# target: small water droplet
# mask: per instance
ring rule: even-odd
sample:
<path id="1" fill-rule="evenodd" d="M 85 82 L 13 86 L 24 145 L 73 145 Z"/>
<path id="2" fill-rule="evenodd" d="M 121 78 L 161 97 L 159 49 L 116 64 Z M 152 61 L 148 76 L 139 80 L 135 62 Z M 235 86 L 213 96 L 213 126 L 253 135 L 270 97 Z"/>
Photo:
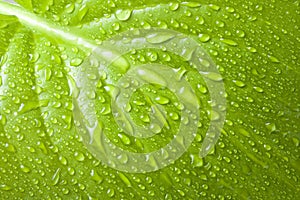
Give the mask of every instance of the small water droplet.
<path id="1" fill-rule="evenodd" d="M 235 85 L 241 88 L 246 86 L 247 85 L 243 82 L 238 80 L 234 80 L 232 81 L 236 84 Z"/>
<path id="2" fill-rule="evenodd" d="M 198 36 L 200 41 L 204 43 L 209 41 L 210 40 L 210 36 L 207 34 L 199 34 Z"/>
<path id="3" fill-rule="evenodd" d="M 30 168 L 22 164 L 21 163 L 20 168 L 23 172 L 28 173 L 31 171 Z"/>
<path id="4" fill-rule="evenodd" d="M 117 31 L 120 30 L 120 24 L 116 22 L 117 23 L 114 23 L 112 24 L 113 30 Z"/>
<path id="5" fill-rule="evenodd" d="M 212 9 L 216 11 L 219 11 L 220 9 L 220 7 L 216 5 L 212 4 L 207 5 Z"/>
<path id="6" fill-rule="evenodd" d="M 71 60 L 70 65 L 76 67 L 80 65 L 83 61 L 83 59 L 79 58 L 75 58 Z"/>
<path id="7" fill-rule="evenodd" d="M 127 187 L 131 187 L 132 185 L 130 181 L 127 177 L 128 176 L 125 176 L 122 172 L 118 172 L 118 174 L 121 179 L 126 185 Z"/>
<path id="8" fill-rule="evenodd" d="M 159 96 L 155 98 L 155 101 L 160 104 L 163 105 L 167 104 L 171 101 L 167 98 L 162 96 Z"/>
<path id="9" fill-rule="evenodd" d="M 278 58 L 274 57 L 275 56 L 268 55 L 268 57 L 271 61 L 271 62 L 275 63 L 279 63 L 280 62 Z"/>
<path id="10" fill-rule="evenodd" d="M 1 190 L 5 191 L 9 191 L 13 189 L 11 186 L 5 184 L 1 184 L 0 187 Z"/>
<path id="11" fill-rule="evenodd" d="M 197 2 L 182 2 L 181 4 L 185 6 L 191 7 L 192 8 L 201 7 L 201 3 Z"/>
<path id="12" fill-rule="evenodd" d="M 65 12 L 69 14 L 73 13 L 73 12 L 75 9 L 75 5 L 71 3 L 69 4 L 67 4 L 65 8 Z"/>
<path id="13" fill-rule="evenodd" d="M 254 88 L 257 92 L 261 93 L 265 91 L 260 87 L 254 86 Z"/>
<path id="14" fill-rule="evenodd" d="M 84 157 L 83 153 L 79 152 L 75 152 L 74 154 L 75 158 L 77 161 L 81 161 L 81 162 L 85 160 L 85 155 Z"/>
<path id="15" fill-rule="evenodd" d="M 235 12 L 235 9 L 231 7 L 227 7 L 225 8 L 227 12 L 231 13 Z"/>
<path id="16" fill-rule="evenodd" d="M 256 53 L 258 51 L 253 47 L 247 47 L 248 50 L 252 53 Z"/>
<path id="17" fill-rule="evenodd" d="M 115 17 L 121 21 L 125 21 L 129 19 L 132 13 L 132 10 L 128 9 L 124 9 L 126 10 L 117 10 L 115 15 L 117 16 Z"/>
<path id="18" fill-rule="evenodd" d="M 60 162 L 64 165 L 67 165 L 68 163 L 66 158 L 62 156 L 58 156 L 60 157 L 58 158 Z"/>
<path id="19" fill-rule="evenodd" d="M 169 7 L 171 11 L 174 11 L 178 9 L 179 7 L 179 3 L 175 3 L 173 2 L 169 4 Z"/>
<path id="20" fill-rule="evenodd" d="M 268 130 L 272 133 L 272 132 L 276 131 L 276 125 L 273 123 L 266 123 L 266 126 Z"/>
<path id="21" fill-rule="evenodd" d="M 131 143 L 131 141 L 129 137 L 124 134 L 118 134 L 118 136 L 121 140 L 123 144 L 128 145 L 132 144 Z"/>
<path id="22" fill-rule="evenodd" d="M 239 44 L 234 41 L 229 39 L 227 39 L 221 38 L 220 40 L 225 44 L 232 46 L 236 46 Z"/>
<path id="23" fill-rule="evenodd" d="M 58 183 L 60 179 L 60 174 L 61 168 L 58 168 L 55 172 L 52 177 L 52 184 L 53 186 L 58 184 Z"/>
<path id="24" fill-rule="evenodd" d="M 16 151 L 15 147 L 11 144 L 7 143 L 5 145 L 7 151 L 13 153 L 17 152 Z"/>
<path id="25" fill-rule="evenodd" d="M 241 30 L 237 30 L 236 32 L 238 37 L 242 37 L 241 38 L 245 37 L 245 32 Z"/>
<path id="26" fill-rule="evenodd" d="M 109 188 L 107 191 L 107 193 L 109 197 L 113 197 L 115 194 L 115 190 L 113 188 Z"/>
<path id="27" fill-rule="evenodd" d="M 103 177 L 101 177 L 93 168 L 90 173 L 91 176 L 94 181 L 99 184 L 102 183 L 103 179 Z"/>

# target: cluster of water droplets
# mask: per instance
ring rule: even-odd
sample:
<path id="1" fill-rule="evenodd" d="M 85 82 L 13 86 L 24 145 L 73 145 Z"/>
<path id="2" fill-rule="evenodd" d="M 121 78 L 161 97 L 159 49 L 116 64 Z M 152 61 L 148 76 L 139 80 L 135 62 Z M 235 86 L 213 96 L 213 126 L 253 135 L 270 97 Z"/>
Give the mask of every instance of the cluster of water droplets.
<path id="1" fill-rule="evenodd" d="M 78 92 L 74 97 L 75 107 L 74 116 L 85 144 L 96 157 L 109 166 L 122 171 L 131 172 L 146 172 L 158 170 L 174 162 L 186 151 L 193 141 L 197 132 L 199 120 L 199 100 L 194 90 L 183 76 L 181 71 L 170 66 L 152 63 L 135 66 L 130 64 L 124 55 L 133 49 L 137 50 L 146 48 L 153 49 L 158 49 L 162 48 L 179 56 L 203 76 L 210 92 L 212 104 L 211 122 L 201 149 L 199 153 L 201 157 L 205 157 L 216 143 L 223 125 L 226 105 L 224 88 L 221 75 L 209 57 L 196 41 L 180 33 L 174 31 L 161 29 L 138 29 L 123 33 L 103 42 L 84 63 L 76 79 L 76 85 Z M 138 138 L 149 138 L 160 132 L 167 122 L 163 104 L 169 99 L 159 97 L 156 103 L 151 103 L 149 126 L 140 126 L 131 119 L 129 104 L 130 97 L 140 88 L 146 85 L 157 85 L 163 88 L 168 88 L 177 98 L 182 108 L 180 114 L 180 124 L 178 132 L 166 146 L 155 151 L 143 153 L 138 153 L 127 151 L 110 142 L 106 135 L 106 125 L 98 119 L 95 108 L 96 102 L 95 98 L 97 85 L 102 76 L 105 76 L 105 89 L 111 98 L 111 104 L 108 113 L 112 113 L 115 121 L 126 134 Z M 149 60 L 157 60 L 155 54 L 149 54 Z"/>

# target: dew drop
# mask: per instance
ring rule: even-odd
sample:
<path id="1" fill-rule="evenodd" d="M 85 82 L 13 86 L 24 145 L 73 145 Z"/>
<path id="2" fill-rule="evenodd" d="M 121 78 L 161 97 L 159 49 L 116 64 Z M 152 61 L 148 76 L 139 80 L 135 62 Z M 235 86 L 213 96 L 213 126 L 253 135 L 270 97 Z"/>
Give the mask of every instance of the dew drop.
<path id="1" fill-rule="evenodd" d="M 60 173 L 61 169 L 59 167 L 55 172 L 52 177 L 52 184 L 53 186 L 58 184 L 58 183 L 60 179 Z"/>
<path id="2" fill-rule="evenodd" d="M 67 4 L 65 8 L 65 12 L 69 14 L 73 13 L 74 9 L 75 9 L 75 5 L 70 3 L 71 4 Z"/>
<path id="3" fill-rule="evenodd" d="M 266 126 L 268 130 L 272 133 L 272 132 L 276 131 L 276 125 L 273 123 L 266 123 Z"/>
<path id="4" fill-rule="evenodd" d="M 179 7 L 179 3 L 175 3 L 173 2 L 169 4 L 169 7 L 171 11 L 176 11 Z"/>
<path id="5" fill-rule="evenodd" d="M 207 34 L 199 34 L 198 36 L 200 41 L 204 43 L 209 41 L 210 40 L 210 36 Z"/>
<path id="6" fill-rule="evenodd" d="M 29 173 L 31 171 L 30 168 L 22 164 L 20 166 L 21 171 L 26 172 L 24 173 Z"/>
<path id="7" fill-rule="evenodd" d="M 163 105 L 167 104 L 171 101 L 167 98 L 162 96 L 159 96 L 155 98 L 155 101 L 160 104 Z"/>
<path id="8" fill-rule="evenodd" d="M 252 53 L 256 53 L 258 51 L 253 47 L 247 47 L 248 50 Z"/>
<path id="9" fill-rule="evenodd" d="M 6 143 L 5 146 L 7 151 L 13 153 L 17 152 L 16 151 L 15 147 L 11 144 Z"/>
<path id="10" fill-rule="evenodd" d="M 76 160 L 81 162 L 85 160 L 85 158 L 83 154 L 84 153 L 79 152 L 75 152 L 74 155 Z"/>
<path id="11" fill-rule="evenodd" d="M 221 38 L 220 40 L 225 44 L 232 46 L 236 46 L 239 44 L 234 41 L 229 39 L 227 39 Z"/>
<path id="12" fill-rule="evenodd" d="M 238 80 L 233 80 L 234 84 L 239 87 L 241 88 L 246 86 L 247 85 L 243 82 Z"/>
<path id="13" fill-rule="evenodd" d="M 201 7 L 201 4 L 197 2 L 182 2 L 181 4 L 185 6 L 191 7 L 192 8 Z"/>
<path id="14" fill-rule="evenodd" d="M 101 177 L 93 168 L 90 173 L 91 176 L 93 181 L 94 181 L 99 184 L 102 183 L 103 179 L 103 177 Z"/>
<path id="15" fill-rule="evenodd" d="M 127 175 L 126 177 L 123 173 L 119 172 L 118 174 L 121 179 L 126 185 L 127 187 L 131 187 L 132 185 L 130 181 L 127 177 Z"/>
<path id="16" fill-rule="evenodd" d="M 129 137 L 124 134 L 118 134 L 118 136 L 121 140 L 123 144 L 128 145 L 132 144 L 131 143 L 131 141 Z"/>
<path id="17" fill-rule="evenodd" d="M 262 93 L 263 91 L 263 89 L 259 87 L 255 86 L 254 87 L 254 88 L 257 92 Z"/>
<path id="18" fill-rule="evenodd" d="M 231 13 L 235 12 L 235 9 L 231 7 L 227 7 L 225 8 L 227 12 Z"/>
<path id="19" fill-rule="evenodd" d="M 70 63 L 72 67 L 73 66 L 76 67 L 80 65 L 83 61 L 83 59 L 79 58 L 76 58 L 72 59 Z"/>
<path id="20" fill-rule="evenodd" d="M 279 59 L 273 56 L 269 55 L 268 57 L 271 61 L 271 62 L 275 63 L 279 63 L 280 62 Z"/>
<path id="21" fill-rule="evenodd" d="M 60 158 L 58 158 L 61 163 L 61 164 L 66 165 L 68 164 L 67 159 L 65 157 L 61 156 L 58 157 Z"/>
<path id="22" fill-rule="evenodd" d="M 220 7 L 216 5 L 212 4 L 207 5 L 212 9 L 216 11 L 219 11 L 220 9 Z"/>
<path id="23" fill-rule="evenodd" d="M 132 13 L 132 10 L 128 9 L 124 9 L 126 10 L 117 10 L 115 15 L 117 16 L 115 17 L 121 21 L 125 21 L 129 19 Z"/>
<path id="24" fill-rule="evenodd" d="M 4 184 L 0 184 L 0 189 L 4 191 L 9 191 L 13 189 L 11 186 Z"/>

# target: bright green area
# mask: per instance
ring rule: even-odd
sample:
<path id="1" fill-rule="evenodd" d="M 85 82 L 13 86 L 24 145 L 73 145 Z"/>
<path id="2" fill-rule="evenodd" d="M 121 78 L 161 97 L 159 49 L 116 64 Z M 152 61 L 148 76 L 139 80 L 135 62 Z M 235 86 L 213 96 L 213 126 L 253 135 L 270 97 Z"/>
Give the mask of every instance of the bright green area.
<path id="1" fill-rule="evenodd" d="M 191 2 L 148 1 L 46 0 L 19 0 L 18 2 L 29 11 L 0 2 L 0 18 L 0 199 L 9 199 L 138 199 L 300 199 L 300 154 L 299 150 L 300 130 L 299 70 L 300 40 L 300 5 L 299 1 L 270 0 L 258 1 L 221 1 L 216 0 Z M 227 110 L 226 123 L 214 151 L 202 160 L 197 155 L 207 128 L 207 115 L 209 95 L 201 78 L 193 74 L 192 69 L 186 76 L 195 87 L 201 82 L 197 93 L 202 103 L 202 124 L 193 144 L 185 154 L 172 165 L 153 173 L 141 174 L 122 173 L 102 165 L 100 161 L 95 159 L 84 146 L 73 124 L 72 105 L 72 92 L 68 84 L 70 74 L 74 74 L 90 49 L 102 41 L 131 28 L 149 28 L 152 27 L 169 28 L 186 34 L 197 39 L 201 45 L 213 59 L 223 77 L 227 94 Z M 99 111 L 99 118 L 105 118 L 108 129 L 113 130 L 111 138 L 114 143 L 133 151 L 144 151 L 167 144 L 172 135 L 173 131 L 162 140 L 158 138 L 151 141 L 142 142 L 118 132 L 109 112 L 109 98 L 105 91 L 105 82 L 99 86 L 97 97 L 102 104 L 96 106 Z M 137 63 L 168 63 L 177 67 L 181 62 L 183 67 L 190 69 L 187 63 L 171 53 L 146 49 L 127 54 L 129 61 Z M 133 110 L 132 115 L 137 123 L 147 123 L 147 102 L 139 90 L 131 99 Z M 170 124 L 176 128 L 176 107 L 169 104 L 177 99 L 170 94 L 169 99 L 164 101 L 170 114 Z M 18 17 L 6 16 L 10 14 Z"/>

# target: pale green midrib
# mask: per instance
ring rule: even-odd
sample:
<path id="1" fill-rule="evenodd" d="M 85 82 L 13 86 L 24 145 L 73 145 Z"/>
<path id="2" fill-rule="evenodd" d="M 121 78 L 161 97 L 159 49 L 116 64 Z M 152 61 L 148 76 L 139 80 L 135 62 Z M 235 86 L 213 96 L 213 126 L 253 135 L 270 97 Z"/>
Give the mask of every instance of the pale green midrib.
<path id="1" fill-rule="evenodd" d="M 64 41 L 87 48 L 93 50 L 99 47 L 96 45 L 91 41 L 81 36 L 77 35 L 76 34 L 76 30 L 70 30 L 70 28 L 68 28 L 56 25 L 26 10 L 19 6 L 5 2 L 0 1 L 0 14 L 7 15 L 12 15 L 17 17 L 22 24 L 34 29 L 50 37 L 53 37 L 58 38 Z"/>

